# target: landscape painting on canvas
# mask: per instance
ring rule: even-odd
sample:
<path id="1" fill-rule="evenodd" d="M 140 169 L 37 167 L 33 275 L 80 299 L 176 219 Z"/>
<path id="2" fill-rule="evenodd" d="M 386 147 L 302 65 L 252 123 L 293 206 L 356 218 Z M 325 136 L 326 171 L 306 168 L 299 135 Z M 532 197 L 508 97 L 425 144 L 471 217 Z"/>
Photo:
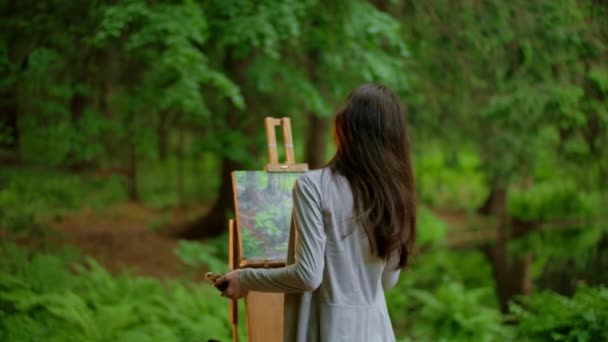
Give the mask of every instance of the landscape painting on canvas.
<path id="1" fill-rule="evenodd" d="M 235 193 L 235 204 L 237 221 L 242 241 L 242 256 L 247 262 L 280 261 L 285 261 L 287 256 L 287 250 L 293 204 L 292 199 L 292 190 L 297 178 L 301 173 L 297 172 L 236 171 L 235 171 L 231 174 L 233 178 L 233 189 Z"/>

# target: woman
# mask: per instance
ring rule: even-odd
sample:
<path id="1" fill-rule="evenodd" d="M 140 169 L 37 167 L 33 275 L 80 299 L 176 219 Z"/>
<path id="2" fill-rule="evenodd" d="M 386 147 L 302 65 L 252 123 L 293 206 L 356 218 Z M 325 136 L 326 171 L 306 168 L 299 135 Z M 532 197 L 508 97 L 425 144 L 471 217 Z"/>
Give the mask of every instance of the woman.
<path id="1" fill-rule="evenodd" d="M 399 270 L 407 266 L 414 245 L 416 220 L 414 184 L 409 153 L 409 145 L 402 108 L 396 95 L 382 85 L 366 84 L 354 90 L 341 111 L 335 117 L 335 137 L 337 152 L 326 168 L 308 172 L 299 177 L 293 190 L 294 207 L 287 266 L 276 269 L 242 269 L 231 272 L 219 279 L 216 284 L 230 282 L 222 295 L 232 298 L 239 298 L 246 295 L 247 291 L 285 292 L 284 333 L 286 342 L 337 341 L 395 341 L 383 291 L 395 285 L 399 276 Z"/>

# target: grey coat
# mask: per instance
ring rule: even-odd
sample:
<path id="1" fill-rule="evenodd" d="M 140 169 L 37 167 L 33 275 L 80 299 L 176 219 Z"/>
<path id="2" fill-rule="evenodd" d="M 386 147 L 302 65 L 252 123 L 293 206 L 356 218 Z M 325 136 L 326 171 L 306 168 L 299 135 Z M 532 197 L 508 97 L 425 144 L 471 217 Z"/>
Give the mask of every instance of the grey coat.
<path id="1" fill-rule="evenodd" d="M 287 267 L 273 269 L 241 269 L 239 274 L 243 288 L 255 291 L 285 293 L 284 318 L 284 342 L 380 342 L 395 341 L 383 291 L 395 285 L 400 275 L 394 257 L 388 263 L 371 254 L 367 238 L 361 227 L 354 222 L 352 193 L 345 177 L 334 175 L 328 168 L 308 172 L 299 177 L 293 190 L 294 209 L 289 243 Z"/>

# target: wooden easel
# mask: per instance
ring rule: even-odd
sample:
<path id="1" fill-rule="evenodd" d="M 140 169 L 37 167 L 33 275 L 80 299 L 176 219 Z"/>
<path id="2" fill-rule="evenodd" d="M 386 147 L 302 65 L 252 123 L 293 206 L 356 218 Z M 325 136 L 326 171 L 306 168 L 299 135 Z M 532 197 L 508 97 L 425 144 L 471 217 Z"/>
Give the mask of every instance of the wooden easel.
<path id="1" fill-rule="evenodd" d="M 295 163 L 295 157 L 290 119 L 286 117 L 282 118 L 275 118 L 267 117 L 265 120 L 265 124 L 268 147 L 269 164 L 265 165 L 265 170 L 269 172 L 299 172 L 308 171 L 308 164 L 304 163 L 298 164 Z M 276 126 L 281 126 L 283 134 L 285 153 L 286 160 L 284 164 L 279 163 L 275 130 Z"/>
<path id="2" fill-rule="evenodd" d="M 284 295 L 279 293 L 266 293 L 250 291 L 245 299 L 247 327 L 249 342 L 283 342 L 283 307 Z M 308 164 L 295 164 L 295 157 L 290 119 L 286 117 L 280 118 L 266 117 L 265 122 L 266 135 L 268 146 L 269 163 L 263 169 L 268 172 L 302 172 L 308 170 Z M 241 267 L 242 249 L 240 231 L 232 218 L 229 222 L 229 269 L 233 270 Z M 230 314 L 233 331 L 233 341 L 238 342 L 238 300 L 230 300 Z M 276 132 L 277 125 L 282 128 L 285 155 L 286 159 L 284 163 L 280 163 L 278 159 Z M 282 261 L 270 260 L 256 267 L 281 267 L 286 264 Z"/>

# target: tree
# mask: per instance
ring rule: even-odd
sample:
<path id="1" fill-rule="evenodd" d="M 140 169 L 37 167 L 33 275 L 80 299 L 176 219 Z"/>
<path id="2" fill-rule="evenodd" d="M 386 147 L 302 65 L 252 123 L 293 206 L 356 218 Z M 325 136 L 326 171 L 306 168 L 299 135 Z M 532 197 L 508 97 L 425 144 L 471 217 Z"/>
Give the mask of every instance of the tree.
<path id="1" fill-rule="evenodd" d="M 496 219 L 497 241 L 485 247 L 489 259 L 493 265 L 501 308 L 506 311 L 508 302 L 514 295 L 527 292 L 530 285 L 527 279 L 531 259 L 529 255 L 513 256 L 506 252 L 512 239 L 533 233 L 535 225 L 522 225 L 508 208 L 509 194 L 514 188 L 562 177 L 573 179 L 581 191 L 595 191 L 601 184 L 605 168 L 604 154 L 592 146 L 606 139 L 608 123 L 605 109 L 606 93 L 601 91 L 606 69 L 602 62 L 606 57 L 606 31 L 605 6 L 577 1 L 500 2 L 433 1 L 421 3 L 407 0 L 401 8 L 401 17 L 415 63 L 409 69 L 412 85 L 407 101 L 417 141 L 445 140 L 444 147 L 448 150 L 470 143 L 481 155 L 488 193 L 486 202 L 478 209 L 478 213 L 491 215 Z"/>
<path id="2" fill-rule="evenodd" d="M 256 58 L 269 58 L 278 63 L 280 56 L 279 46 L 287 40 L 295 37 L 300 33 L 299 29 L 300 17 L 309 4 L 305 2 L 284 0 L 279 2 L 273 1 L 244 2 L 236 1 L 209 1 L 202 8 L 208 17 L 210 31 L 216 33 L 203 48 L 212 52 L 211 57 L 239 87 L 243 97 L 243 104 L 236 107 L 234 102 L 221 101 L 215 108 L 213 127 L 215 135 L 205 138 L 212 149 L 221 159 L 221 165 L 219 173 L 220 185 L 216 201 L 208 213 L 185 227 L 182 236 L 188 238 L 198 238 L 202 236 L 217 234 L 225 230 L 227 222 L 227 214 L 233 204 L 231 172 L 253 164 L 260 152 L 263 130 L 259 129 L 264 115 L 259 105 L 259 84 L 255 76 L 250 74 L 250 68 Z"/>
<path id="3" fill-rule="evenodd" d="M 263 113 L 278 113 L 308 120 L 308 130 L 322 130 L 309 132 L 307 140 L 307 156 L 312 157 L 312 167 L 319 166 L 325 157 L 326 135 L 323 131 L 327 126 L 326 118 L 331 112 L 330 106 L 342 101 L 349 90 L 364 81 L 377 81 L 402 86 L 403 75 L 390 72 L 391 67 L 399 66 L 405 53 L 405 47 L 399 35 L 399 24 L 387 15 L 380 12 L 365 1 L 342 1 L 329 4 L 315 1 L 303 2 L 286 1 L 281 3 L 257 2 L 253 4 L 233 6 L 224 2 L 216 8 L 211 2 L 207 8 L 211 18 L 223 18 L 210 24 L 218 33 L 215 51 L 231 51 L 240 62 L 235 73 L 234 62 L 230 58 L 224 68 L 242 88 L 248 113 L 243 115 L 237 111 L 227 111 L 223 116 L 231 129 L 254 139 L 254 143 L 239 149 L 250 154 L 238 161 L 238 155 L 226 155 L 222 164 L 220 195 L 208 216 L 188 227 L 189 237 L 198 236 L 205 230 L 218 232 L 223 231 L 227 217 L 225 212 L 232 207 L 231 180 L 229 172 L 264 152 L 262 145 L 264 137 L 261 125 Z M 250 25 L 250 21 L 265 19 L 266 24 L 259 27 Z M 230 142 L 233 147 L 245 139 L 239 138 Z M 384 49 L 380 51 L 365 48 L 371 46 Z M 246 30 L 239 25 L 247 26 Z"/>

